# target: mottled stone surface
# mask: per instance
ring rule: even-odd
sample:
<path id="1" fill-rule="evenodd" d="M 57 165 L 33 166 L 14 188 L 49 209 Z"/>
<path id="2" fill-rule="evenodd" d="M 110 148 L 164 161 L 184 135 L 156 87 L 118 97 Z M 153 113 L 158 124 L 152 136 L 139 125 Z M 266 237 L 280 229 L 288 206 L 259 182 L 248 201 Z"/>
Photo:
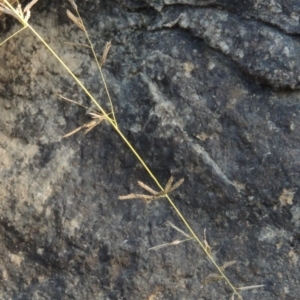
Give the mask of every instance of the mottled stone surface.
<path id="1" fill-rule="evenodd" d="M 235 259 L 236 264 L 226 269 L 226 273 L 236 287 L 264 284 L 263 288 L 242 292 L 243 299 L 297 299 L 299 294 L 300 208 L 299 197 L 300 145 L 299 42 L 298 1 L 181 1 L 164 0 L 84 2 L 78 3 L 97 53 L 101 53 L 106 42 L 113 42 L 104 70 L 120 128 L 164 185 L 172 174 L 176 179 L 185 178 L 184 183 L 171 197 L 201 239 L 205 228 L 208 242 L 219 265 Z M 149 252 L 150 247 L 185 238 L 167 225 L 168 220 L 187 232 L 167 200 L 158 200 L 147 205 L 141 200 L 119 201 L 118 196 L 141 191 L 136 182 L 141 180 L 155 189 L 155 184 L 109 124 L 104 122 L 85 136 L 82 132 L 62 140 L 64 134 L 90 120 L 85 109 L 57 98 L 59 93 L 90 107 L 90 102 L 78 86 L 37 39 L 27 29 L 0 48 L 0 248 L 1 252 L 0 299 L 229 299 L 232 293 L 223 281 L 203 284 L 207 275 L 217 272 L 194 241 Z M 86 48 L 69 46 L 66 42 L 85 43 L 84 35 L 65 17 L 65 9 L 70 7 L 68 2 L 46 1 L 36 6 L 32 13 L 31 23 L 106 109 L 110 106 L 92 56 Z M 19 28 L 15 25 L 1 40 Z"/>

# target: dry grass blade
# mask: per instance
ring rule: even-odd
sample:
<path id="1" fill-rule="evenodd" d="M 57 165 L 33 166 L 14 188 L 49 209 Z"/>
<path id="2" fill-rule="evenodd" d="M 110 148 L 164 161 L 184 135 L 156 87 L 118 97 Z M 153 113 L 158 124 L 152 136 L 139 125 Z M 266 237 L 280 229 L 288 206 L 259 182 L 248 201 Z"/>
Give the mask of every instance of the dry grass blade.
<path id="1" fill-rule="evenodd" d="M 68 16 L 70 20 L 72 20 L 74 24 L 78 26 L 82 31 L 85 31 L 85 28 L 81 20 L 70 12 L 71 11 L 67 10 L 67 16 Z"/>

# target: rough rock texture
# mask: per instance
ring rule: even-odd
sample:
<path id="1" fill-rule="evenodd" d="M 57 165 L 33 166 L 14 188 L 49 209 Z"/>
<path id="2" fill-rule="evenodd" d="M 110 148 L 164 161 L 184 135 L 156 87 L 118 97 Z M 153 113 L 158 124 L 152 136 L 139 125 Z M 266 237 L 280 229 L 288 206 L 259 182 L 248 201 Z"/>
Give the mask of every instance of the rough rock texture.
<path id="1" fill-rule="evenodd" d="M 176 1 L 168 0 L 127 1 L 120 0 L 82 2 L 78 4 L 98 54 L 109 39 L 113 42 L 104 71 L 114 104 L 120 128 L 145 160 L 163 185 L 172 174 L 177 179 L 184 177 L 186 182 L 171 196 L 201 239 L 205 228 L 208 242 L 219 265 L 235 259 L 237 263 L 225 271 L 236 287 L 263 284 L 263 288 L 242 292 L 243 299 L 299 299 L 300 204 L 299 199 L 300 144 L 299 41 L 299 21 L 300 6 L 298 1 Z M 150 247 L 185 238 L 167 225 L 167 220 L 187 231 L 166 200 L 155 201 L 147 205 L 141 200 L 120 201 L 117 196 L 140 191 L 136 183 L 138 179 L 155 188 L 150 178 L 109 124 L 103 123 L 86 135 L 79 133 L 67 139 L 60 137 L 89 120 L 84 108 L 58 99 L 58 93 L 90 107 L 90 101 L 39 41 L 27 29 L 0 48 L 0 246 L 1 252 L 0 299 L 229 299 L 232 293 L 223 281 L 203 285 L 204 279 L 216 270 L 194 241 L 149 252 Z M 110 107 L 93 58 L 86 48 L 69 46 L 66 42 L 85 43 L 84 35 L 65 17 L 65 9 L 70 7 L 67 1 L 44 1 L 33 9 L 31 23 L 105 107 Z M 15 25 L 1 40 L 19 28 Z"/>

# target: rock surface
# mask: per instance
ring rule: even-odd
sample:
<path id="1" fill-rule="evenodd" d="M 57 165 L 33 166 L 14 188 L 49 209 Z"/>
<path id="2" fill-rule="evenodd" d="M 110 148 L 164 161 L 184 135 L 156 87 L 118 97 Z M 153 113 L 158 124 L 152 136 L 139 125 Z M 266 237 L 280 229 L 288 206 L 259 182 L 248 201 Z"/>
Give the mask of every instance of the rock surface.
<path id="1" fill-rule="evenodd" d="M 219 265 L 235 260 L 236 264 L 226 269 L 226 274 L 236 287 L 264 284 L 264 288 L 242 291 L 243 299 L 297 299 L 299 294 L 300 210 L 299 196 L 300 170 L 300 97 L 299 90 L 300 44 L 298 39 L 300 6 L 298 1 L 200 1 L 184 0 L 106 1 L 78 2 L 79 8 L 97 52 L 101 53 L 106 42 L 112 40 L 112 46 L 103 69 L 113 101 L 119 127 L 141 155 L 163 185 L 172 174 L 176 180 L 185 177 L 185 183 L 170 196 L 201 239 L 205 230 L 212 253 Z M 81 132 L 62 140 L 63 135 L 90 120 L 84 108 L 59 99 L 57 93 L 90 107 L 90 102 L 78 86 L 27 28 L 0 48 L 0 247 L 1 251 L 0 284 L 0 299 L 230 299 L 231 289 L 222 281 L 203 284 L 208 275 L 217 272 L 195 242 L 188 242 L 154 251 L 148 248 L 185 238 L 168 225 L 168 221 L 188 232 L 166 199 L 145 204 L 142 200 L 118 201 L 118 195 L 142 192 L 136 183 L 139 179 L 155 189 L 155 184 L 109 124 L 104 122 L 85 135 Z M 47 1 L 34 6 L 30 23 L 42 35 L 105 108 L 109 110 L 109 102 L 92 56 L 86 48 L 72 46 L 66 43 L 86 43 L 84 34 L 65 17 L 65 10 L 71 8 L 67 1 Z M 1 36 L 2 41 L 20 27 L 14 25 L 9 32 Z"/>

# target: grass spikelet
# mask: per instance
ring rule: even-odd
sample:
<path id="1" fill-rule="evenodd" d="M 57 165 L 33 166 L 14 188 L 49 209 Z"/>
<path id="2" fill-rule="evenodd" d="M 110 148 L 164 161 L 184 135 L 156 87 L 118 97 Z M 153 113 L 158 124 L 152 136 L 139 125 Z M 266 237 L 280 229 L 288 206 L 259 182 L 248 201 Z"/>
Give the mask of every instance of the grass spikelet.
<path id="1" fill-rule="evenodd" d="M 154 250 L 156 251 L 163 248 L 180 244 L 187 241 L 193 240 L 194 238 L 190 236 L 182 230 L 170 222 L 168 220 L 167 224 L 174 229 L 186 237 L 187 237 L 186 239 L 182 240 L 175 240 L 169 243 L 166 243 L 149 248 L 148 250 Z"/>
<path id="2" fill-rule="evenodd" d="M 31 2 L 26 5 L 23 11 L 23 13 L 26 13 L 27 11 L 31 11 L 29 10 L 39 1 L 37 0 L 32 0 Z"/>
<path id="3" fill-rule="evenodd" d="M 111 46 L 111 42 L 107 42 L 104 49 L 103 54 L 100 61 L 100 64 L 101 68 L 103 66 L 105 62 L 109 51 Z"/>
<path id="4" fill-rule="evenodd" d="M 69 17 L 70 20 L 83 31 L 85 31 L 85 30 L 82 20 L 74 15 L 71 11 L 67 10 L 66 12 L 68 17 Z"/>

